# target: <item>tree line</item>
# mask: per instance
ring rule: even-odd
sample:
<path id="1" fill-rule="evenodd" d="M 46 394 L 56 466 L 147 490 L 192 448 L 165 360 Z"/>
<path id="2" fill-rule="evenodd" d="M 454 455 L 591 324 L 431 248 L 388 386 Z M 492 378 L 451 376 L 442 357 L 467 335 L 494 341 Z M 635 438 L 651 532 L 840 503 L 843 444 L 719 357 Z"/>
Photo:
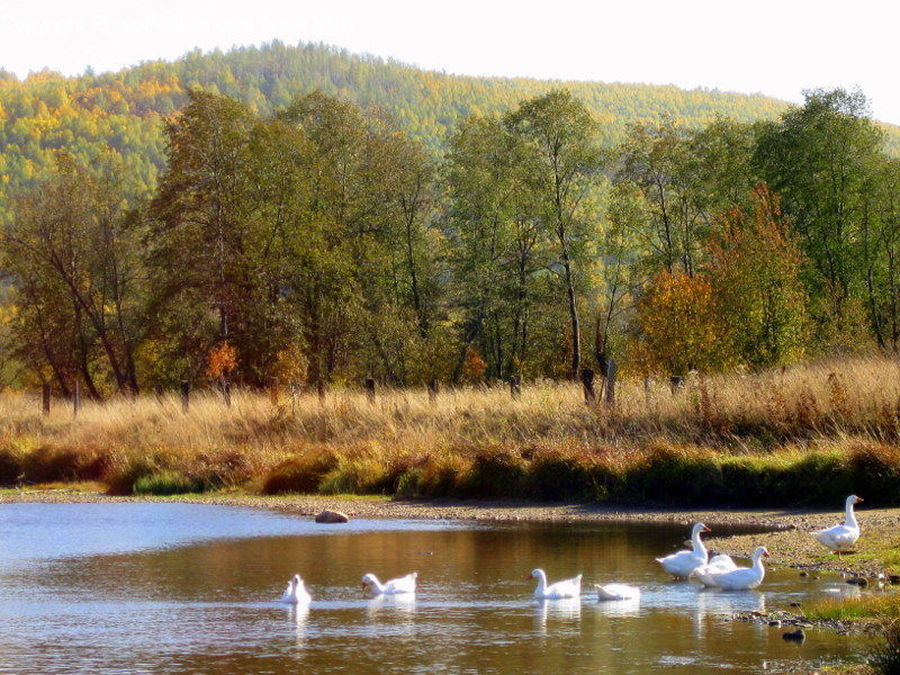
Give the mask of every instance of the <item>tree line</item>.
<path id="1" fill-rule="evenodd" d="M 166 123 L 166 164 L 151 195 L 135 189 L 130 165 L 112 152 L 87 163 L 63 150 L 39 180 L 14 192 L 0 246 L 7 287 L 0 322 L 0 368 L 9 382 L 51 382 L 65 395 L 78 383 L 91 397 L 169 387 L 178 382 L 225 379 L 259 388 L 277 380 L 322 387 L 370 376 L 401 387 L 434 381 L 475 383 L 500 378 L 574 377 L 599 355 L 613 355 L 631 373 L 678 374 L 764 367 L 840 350 L 897 349 L 899 340 L 897 271 L 900 161 L 884 153 L 885 133 L 869 118 L 866 100 L 859 92 L 811 90 L 804 103 L 771 121 L 743 122 L 720 118 L 699 129 L 684 128 L 668 115 L 630 126 L 622 142 L 612 145 L 596 116 L 568 90 L 560 89 L 526 99 L 501 114 L 470 114 L 453 127 L 438 155 L 389 115 L 318 92 L 302 95 L 269 115 L 231 97 L 195 89 L 181 112 Z"/>

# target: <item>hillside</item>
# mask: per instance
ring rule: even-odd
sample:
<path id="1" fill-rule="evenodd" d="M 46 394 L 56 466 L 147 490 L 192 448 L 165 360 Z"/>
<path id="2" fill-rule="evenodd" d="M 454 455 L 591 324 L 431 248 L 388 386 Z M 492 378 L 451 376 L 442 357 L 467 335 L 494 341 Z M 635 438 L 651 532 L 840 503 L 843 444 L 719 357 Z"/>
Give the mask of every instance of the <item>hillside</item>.
<path id="1" fill-rule="evenodd" d="M 394 116 L 411 134 L 436 148 L 457 119 L 473 111 L 491 112 L 505 110 L 521 100 L 563 83 L 587 104 L 604 126 L 608 143 L 620 141 L 627 123 L 645 121 L 667 112 L 687 126 L 700 126 L 721 114 L 740 120 L 772 118 L 785 108 L 785 103 L 771 98 L 701 90 L 685 91 L 675 87 L 587 82 L 550 83 L 542 80 L 464 77 L 424 71 L 402 64 L 320 45 L 287 46 L 277 43 L 210 53 L 192 52 L 174 62 L 150 62 L 116 72 L 67 78 L 49 71 L 32 74 L 23 81 L 0 70 L 0 182 L 11 186 L 27 182 L 47 164 L 51 150 L 65 148 L 87 162 L 110 148 L 124 157 L 145 189 L 153 186 L 163 161 L 164 138 L 160 119 L 178 110 L 186 102 L 185 89 L 198 87 L 243 99 L 263 114 L 286 104 L 296 95 L 316 89 L 351 100 L 364 107 L 379 107 Z"/>
<path id="2" fill-rule="evenodd" d="M 688 128 L 702 126 L 721 114 L 742 121 L 774 118 L 788 105 L 773 98 L 700 89 L 688 91 L 672 86 L 586 82 L 558 82 L 521 78 L 478 78 L 425 71 L 390 60 L 353 54 L 333 47 L 309 44 L 294 47 L 275 42 L 261 46 L 206 53 L 196 50 L 173 62 L 149 62 L 113 73 L 91 74 L 68 78 L 49 71 L 32 74 L 23 81 L 0 69 L 0 185 L 13 186 L 28 182 L 46 166 L 53 150 L 64 148 L 87 163 L 109 149 L 121 155 L 138 182 L 138 188 L 151 189 L 163 164 L 164 136 L 160 120 L 184 106 L 187 88 L 199 88 L 240 98 L 264 114 L 287 104 L 295 96 L 315 89 L 347 99 L 362 106 L 384 109 L 415 137 L 439 148 L 447 131 L 462 116 L 476 111 L 495 112 L 509 109 L 519 101 L 560 85 L 570 88 L 603 123 L 606 142 L 612 144 L 622 139 L 627 123 L 647 121 L 667 112 Z M 890 148 L 900 146 L 900 128 L 888 127 Z"/>

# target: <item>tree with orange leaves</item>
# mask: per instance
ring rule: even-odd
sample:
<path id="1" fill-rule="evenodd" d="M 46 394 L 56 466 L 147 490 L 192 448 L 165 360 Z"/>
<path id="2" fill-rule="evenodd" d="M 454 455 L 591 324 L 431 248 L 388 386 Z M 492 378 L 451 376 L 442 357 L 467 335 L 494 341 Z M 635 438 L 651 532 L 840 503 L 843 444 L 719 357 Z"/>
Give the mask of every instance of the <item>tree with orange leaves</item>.
<path id="1" fill-rule="evenodd" d="M 781 211 L 777 196 L 762 184 L 752 191 L 752 211 L 733 209 L 725 213 L 720 220 L 719 235 L 708 244 L 709 265 L 708 270 L 720 317 L 729 330 L 734 353 L 741 362 L 751 366 L 762 367 L 792 362 L 803 356 L 806 339 L 807 296 L 801 277 L 804 258 L 798 243 Z"/>

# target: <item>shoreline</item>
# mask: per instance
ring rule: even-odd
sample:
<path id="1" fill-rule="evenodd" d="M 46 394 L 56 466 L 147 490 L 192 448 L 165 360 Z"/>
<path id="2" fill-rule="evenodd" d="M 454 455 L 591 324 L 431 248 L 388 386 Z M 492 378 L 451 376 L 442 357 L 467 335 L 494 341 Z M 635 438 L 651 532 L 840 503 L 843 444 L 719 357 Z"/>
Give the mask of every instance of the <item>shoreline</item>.
<path id="1" fill-rule="evenodd" d="M 891 570 L 891 561 L 883 559 L 884 553 L 900 547 L 900 508 L 860 509 L 858 513 L 863 532 L 856 555 L 835 556 L 828 553 L 808 535 L 810 531 L 840 522 L 842 514 L 839 510 L 785 509 L 686 509 L 579 503 L 540 503 L 515 500 L 395 500 L 377 497 L 301 495 L 283 496 L 263 496 L 221 493 L 161 497 L 109 496 L 100 492 L 71 489 L 14 489 L 0 491 L 0 505 L 14 503 L 190 503 L 255 508 L 311 518 L 324 509 L 340 511 L 352 518 L 450 520 L 481 522 L 588 523 L 622 523 L 682 525 L 688 527 L 695 522 L 703 522 L 714 530 L 706 540 L 715 551 L 744 556 L 760 544 L 773 552 L 775 565 L 872 575 Z M 731 534 L 716 536 L 716 527 L 731 530 Z"/>

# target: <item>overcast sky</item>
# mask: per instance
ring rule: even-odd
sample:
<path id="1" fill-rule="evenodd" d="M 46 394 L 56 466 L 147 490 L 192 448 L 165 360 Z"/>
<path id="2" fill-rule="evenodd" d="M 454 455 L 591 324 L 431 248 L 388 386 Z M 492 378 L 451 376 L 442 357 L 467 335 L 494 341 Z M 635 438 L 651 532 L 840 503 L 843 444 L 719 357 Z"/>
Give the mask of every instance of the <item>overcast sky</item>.
<path id="1" fill-rule="evenodd" d="M 48 1 L 0 0 L 0 66 L 21 76 L 44 67 L 75 75 L 90 65 L 95 71 L 116 70 L 148 59 L 173 59 L 196 47 L 206 50 L 261 43 L 276 38 L 286 43 L 323 42 L 450 73 L 668 84 L 765 94 L 791 101 L 801 101 L 803 88 L 859 85 L 871 101 L 876 118 L 900 124 L 900 90 L 897 73 L 900 6 L 896 1 L 766 0 L 627 0 L 583 2 L 548 0 L 539 3 L 454 0 L 435 3 L 424 0 L 197 0 L 88 0 Z"/>

